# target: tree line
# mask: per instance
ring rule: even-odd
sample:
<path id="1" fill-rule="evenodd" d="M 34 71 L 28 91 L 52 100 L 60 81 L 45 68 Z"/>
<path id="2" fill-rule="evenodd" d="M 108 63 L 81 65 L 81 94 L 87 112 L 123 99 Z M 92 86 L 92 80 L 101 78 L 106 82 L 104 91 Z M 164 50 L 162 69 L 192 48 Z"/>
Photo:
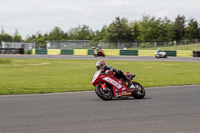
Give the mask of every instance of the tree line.
<path id="1" fill-rule="evenodd" d="M 200 29 L 198 21 L 194 19 L 186 19 L 184 15 L 178 15 L 174 21 L 171 20 L 166 17 L 164 18 L 160 18 L 152 17 L 148 15 L 144 15 L 141 20 L 128 22 L 130 21 L 126 18 L 116 17 L 114 21 L 108 26 L 104 25 L 101 30 L 94 31 L 87 25 L 80 25 L 65 32 L 60 28 L 56 26 L 53 30 L 48 33 L 42 34 L 38 31 L 35 35 L 27 36 L 25 40 L 23 40 L 17 29 L 13 36 L 8 34 L 2 30 L 0 36 L 0 41 L 17 42 L 23 42 L 21 41 L 30 42 L 36 42 L 38 46 L 41 45 L 45 45 L 46 41 L 65 40 L 91 40 L 92 43 L 98 43 L 99 41 L 110 42 L 116 42 L 118 41 L 123 42 L 146 41 L 171 41 L 200 39 Z"/>

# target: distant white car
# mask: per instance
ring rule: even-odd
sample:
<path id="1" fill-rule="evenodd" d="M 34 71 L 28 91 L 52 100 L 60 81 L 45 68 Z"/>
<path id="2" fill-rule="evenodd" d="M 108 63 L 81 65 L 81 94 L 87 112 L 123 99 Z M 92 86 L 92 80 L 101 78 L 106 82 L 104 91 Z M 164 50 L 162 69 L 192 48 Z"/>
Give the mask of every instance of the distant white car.
<path id="1" fill-rule="evenodd" d="M 166 52 L 162 51 L 159 49 L 155 52 L 155 57 L 158 58 L 167 58 L 167 56 Z"/>

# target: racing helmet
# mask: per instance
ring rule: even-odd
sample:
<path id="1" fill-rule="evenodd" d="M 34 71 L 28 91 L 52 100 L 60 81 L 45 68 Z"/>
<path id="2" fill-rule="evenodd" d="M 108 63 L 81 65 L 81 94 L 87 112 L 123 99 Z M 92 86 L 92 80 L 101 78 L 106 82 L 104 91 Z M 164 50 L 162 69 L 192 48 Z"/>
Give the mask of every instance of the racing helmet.
<path id="1" fill-rule="evenodd" d="M 104 68 L 105 64 L 106 63 L 102 60 L 98 61 L 97 60 L 96 66 L 97 70 L 99 70 L 103 68 Z"/>

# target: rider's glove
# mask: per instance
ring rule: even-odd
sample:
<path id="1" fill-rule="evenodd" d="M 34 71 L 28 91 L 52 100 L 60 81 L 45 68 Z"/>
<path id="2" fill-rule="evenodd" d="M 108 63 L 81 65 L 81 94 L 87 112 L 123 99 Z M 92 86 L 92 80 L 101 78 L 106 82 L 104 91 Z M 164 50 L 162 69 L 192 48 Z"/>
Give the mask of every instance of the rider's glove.
<path id="1" fill-rule="evenodd" d="M 116 72 L 117 70 L 115 68 L 111 68 L 112 72 Z"/>

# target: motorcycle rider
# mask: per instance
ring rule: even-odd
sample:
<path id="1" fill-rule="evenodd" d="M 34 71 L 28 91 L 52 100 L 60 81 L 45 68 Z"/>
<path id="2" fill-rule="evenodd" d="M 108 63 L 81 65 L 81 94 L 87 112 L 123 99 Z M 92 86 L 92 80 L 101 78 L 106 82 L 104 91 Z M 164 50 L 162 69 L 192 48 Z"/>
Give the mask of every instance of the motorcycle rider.
<path id="1" fill-rule="evenodd" d="M 128 87 L 130 87 L 132 83 L 130 78 L 127 77 L 121 70 L 117 70 L 111 66 L 110 65 L 106 65 L 104 61 L 102 60 L 98 61 L 97 60 L 96 66 L 97 70 L 103 69 L 102 70 L 102 74 L 107 74 L 105 72 L 107 71 L 105 70 L 110 70 L 115 73 L 115 75 L 118 79 L 123 80 L 126 82 L 128 82 Z"/>

